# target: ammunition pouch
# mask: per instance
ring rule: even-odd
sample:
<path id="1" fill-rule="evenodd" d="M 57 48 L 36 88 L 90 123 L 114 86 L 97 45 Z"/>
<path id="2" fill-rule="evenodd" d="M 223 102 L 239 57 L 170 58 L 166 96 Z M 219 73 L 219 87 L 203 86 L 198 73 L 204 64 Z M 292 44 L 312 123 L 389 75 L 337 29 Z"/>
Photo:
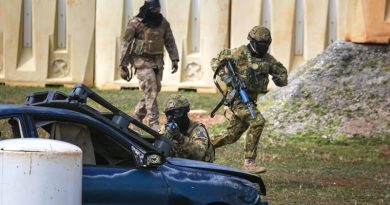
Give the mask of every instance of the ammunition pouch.
<path id="1" fill-rule="evenodd" d="M 161 25 L 160 27 L 156 28 L 147 28 L 144 34 L 145 44 L 144 49 L 144 53 L 151 55 L 160 55 L 164 53 L 164 30 Z"/>
<path id="2" fill-rule="evenodd" d="M 139 55 L 162 55 L 164 52 L 164 44 L 163 40 L 150 40 L 146 41 L 139 39 L 135 39 L 133 51 L 134 54 Z"/>
<path id="3" fill-rule="evenodd" d="M 248 81 L 247 85 L 248 91 L 259 91 L 262 93 L 267 93 L 267 89 L 269 81 L 268 76 L 268 70 L 266 69 L 256 69 L 248 68 L 247 75 L 247 81 Z"/>
<path id="4" fill-rule="evenodd" d="M 134 39 L 134 45 L 133 43 L 132 53 L 136 54 L 137 55 L 143 55 L 144 53 L 144 40 L 140 39 Z"/>

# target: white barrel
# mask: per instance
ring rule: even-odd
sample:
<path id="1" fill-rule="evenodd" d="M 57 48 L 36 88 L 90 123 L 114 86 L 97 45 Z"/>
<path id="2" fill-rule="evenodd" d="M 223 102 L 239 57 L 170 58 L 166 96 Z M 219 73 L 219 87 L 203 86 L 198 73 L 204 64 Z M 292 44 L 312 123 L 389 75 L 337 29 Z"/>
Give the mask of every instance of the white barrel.
<path id="1" fill-rule="evenodd" d="M 31 139 L 12 139 L 0 141 L 0 205 L 20 205 L 24 204 L 35 205 L 81 205 L 82 179 L 82 153 L 81 149 L 74 145 L 60 141 L 45 139 Z"/>

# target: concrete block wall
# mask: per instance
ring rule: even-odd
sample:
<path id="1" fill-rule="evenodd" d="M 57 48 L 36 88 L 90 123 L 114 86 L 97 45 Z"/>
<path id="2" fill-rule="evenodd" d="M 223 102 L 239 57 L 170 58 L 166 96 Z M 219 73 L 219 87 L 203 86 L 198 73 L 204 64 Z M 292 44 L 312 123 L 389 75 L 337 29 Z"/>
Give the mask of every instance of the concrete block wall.
<path id="1" fill-rule="evenodd" d="M 293 49 L 294 43 L 293 39 L 294 35 L 294 21 L 295 9 L 291 9 L 295 7 L 295 0 L 271 0 L 271 26 L 270 31 L 271 29 L 271 35 L 273 40 L 270 49 L 271 54 L 277 59 L 283 63 L 286 68 L 290 68 L 293 62 Z"/>
<path id="2" fill-rule="evenodd" d="M 165 65 L 163 81 L 163 90 L 176 90 L 180 88 L 193 88 L 199 90 L 213 88 L 212 79 L 212 71 L 209 65 L 212 57 L 216 55 L 218 51 L 229 46 L 229 20 L 230 0 L 198 0 L 199 14 L 197 17 L 199 29 L 199 43 L 198 47 L 195 51 L 192 44 L 196 36 L 192 35 L 193 26 L 194 21 L 191 20 L 191 13 L 195 10 L 190 6 L 196 6 L 189 0 L 160 0 L 162 7 L 162 12 L 170 23 L 176 42 L 179 51 L 180 59 L 179 70 L 176 74 L 171 74 L 171 62 L 166 52 L 165 55 Z M 124 25 L 127 20 L 124 16 L 124 8 L 127 1 L 115 1 L 97 0 L 96 25 L 96 55 L 95 78 L 95 85 L 99 88 L 103 88 L 134 87 L 138 86 L 136 75 L 129 83 L 119 78 L 120 40 L 125 28 Z M 134 9 L 132 15 L 136 15 L 143 1 L 136 1 L 129 1 Z"/>
<path id="3" fill-rule="evenodd" d="M 290 71 L 302 64 L 304 61 L 312 58 L 323 51 L 327 45 L 328 33 L 328 12 L 329 4 L 329 0 L 301 0 L 301 4 L 296 0 L 232 0 L 231 31 L 231 46 L 236 47 L 240 45 L 248 43 L 247 34 L 254 25 L 263 25 L 269 27 L 272 35 L 273 41 L 270 48 L 270 53 L 285 65 Z M 295 54 L 297 39 L 297 32 L 301 32 L 303 49 L 299 54 Z M 270 25 L 264 25 L 264 12 L 270 10 Z M 298 22 L 297 13 L 301 13 L 303 22 Z M 302 29 L 301 31 L 297 30 L 299 25 Z"/>
<path id="4" fill-rule="evenodd" d="M 66 12 L 59 16 L 58 9 L 59 0 L 15 0 L 11 1 L 5 0 L 0 0 L 0 81 L 11 84 L 26 85 L 65 84 L 83 83 L 92 86 L 93 84 L 95 33 L 94 34 L 95 10 L 95 0 L 71 0 L 63 1 Z M 66 45 L 58 46 L 58 36 L 59 18 L 63 18 L 66 15 L 65 23 L 66 33 L 64 33 L 66 41 Z"/>
<path id="5" fill-rule="evenodd" d="M 0 79 L 3 79 L 4 81 L 4 71 L 5 73 L 4 64 L 4 33 L 4 18 L 1 18 L 0 16 Z M 2 12 L 2 8 L 4 7 L 4 2 L 2 1 L 0 1 L 0 12 Z"/>
<path id="6" fill-rule="evenodd" d="M 390 34 L 390 0 L 215 0 L 161 0 L 162 12 L 171 24 L 181 59 L 178 73 L 171 74 L 171 62 L 166 52 L 163 85 L 163 90 L 176 90 L 180 88 L 193 88 L 199 91 L 213 89 L 212 72 L 209 65 L 210 61 L 221 50 L 228 47 L 233 48 L 247 43 L 247 34 L 254 25 L 263 25 L 270 28 L 273 39 L 269 52 L 283 63 L 290 71 L 322 52 L 331 42 L 338 39 L 365 43 L 388 43 Z M 128 83 L 120 78 L 119 64 L 121 39 L 127 20 L 137 13 L 144 0 L 0 0 L 0 82 L 33 85 L 86 83 L 103 89 L 139 86 L 136 77 Z"/>
<path id="7" fill-rule="evenodd" d="M 313 58 L 320 53 L 325 49 L 327 45 L 328 29 L 328 10 L 322 8 L 329 8 L 329 1 L 305 0 L 304 11 L 305 18 L 304 25 L 304 60 L 308 60 Z"/>
<path id="8" fill-rule="evenodd" d="M 268 10 L 270 14 L 269 21 L 271 32 L 274 40 L 271 46 L 271 53 L 291 70 L 322 51 L 326 45 L 328 37 L 327 29 L 328 0 L 322 1 L 317 8 L 315 0 L 305 0 L 301 12 L 305 12 L 305 16 L 314 19 L 305 23 L 305 31 L 304 55 L 294 55 L 295 39 L 295 30 L 296 0 L 268 0 L 268 5 L 263 0 L 199 0 L 200 13 L 199 17 L 200 25 L 200 33 L 199 50 L 195 52 L 191 50 L 191 42 L 193 42 L 191 13 L 193 9 L 191 0 L 161 0 L 164 12 L 171 25 L 175 36 L 181 59 L 179 72 L 175 74 L 170 74 L 170 61 L 166 54 L 163 84 L 165 90 L 174 90 L 178 88 L 213 88 L 212 78 L 213 74 L 209 65 L 211 58 L 215 57 L 221 49 L 231 47 L 236 47 L 247 43 L 247 34 L 253 26 L 262 24 L 263 11 Z M 128 83 L 120 79 L 117 59 L 113 59 L 114 55 L 111 55 L 110 65 L 106 65 L 107 60 L 98 56 L 107 56 L 102 53 L 114 53 L 104 48 L 96 51 L 96 60 L 95 85 L 101 88 L 134 87 L 138 86 L 136 76 Z M 110 19 L 114 16 L 119 19 L 123 16 L 122 12 L 107 15 L 98 13 L 102 10 L 114 10 L 102 0 L 97 0 L 97 49 L 100 45 L 107 45 L 105 37 L 101 36 L 104 41 L 100 41 L 100 32 L 105 30 L 116 33 L 110 40 L 120 39 L 120 35 L 117 31 L 120 25 L 115 26 L 114 22 L 119 20 L 113 20 L 105 25 L 99 25 L 99 19 Z M 124 6 L 124 2 L 120 2 L 118 6 Z M 107 68 L 111 72 L 104 72 Z M 122 11 L 121 7 L 116 9 Z M 267 8 L 262 6 L 266 4 Z M 119 56 L 118 52 L 115 57 Z"/>

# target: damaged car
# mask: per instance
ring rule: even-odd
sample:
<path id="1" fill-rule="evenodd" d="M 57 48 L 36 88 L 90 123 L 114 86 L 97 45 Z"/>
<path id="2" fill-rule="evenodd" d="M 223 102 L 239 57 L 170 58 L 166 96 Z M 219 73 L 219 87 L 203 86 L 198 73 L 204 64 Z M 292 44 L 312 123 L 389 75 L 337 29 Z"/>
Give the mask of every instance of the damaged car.
<path id="1" fill-rule="evenodd" d="M 147 205 L 165 204 L 180 205 L 249 205 L 268 204 L 260 199 L 266 195 L 266 189 L 261 178 L 241 170 L 212 163 L 169 157 L 170 141 L 141 122 L 134 119 L 111 104 L 86 86 L 79 84 L 74 87 L 70 94 L 66 94 L 56 91 L 48 91 L 29 94 L 26 99 L 25 105 L 0 105 L 0 124 L 1 132 L 0 139 L 17 138 L 41 138 L 59 140 L 71 143 L 81 148 L 83 152 L 82 202 L 86 205 L 108 204 Z M 96 110 L 96 106 L 104 109 L 104 111 Z"/>

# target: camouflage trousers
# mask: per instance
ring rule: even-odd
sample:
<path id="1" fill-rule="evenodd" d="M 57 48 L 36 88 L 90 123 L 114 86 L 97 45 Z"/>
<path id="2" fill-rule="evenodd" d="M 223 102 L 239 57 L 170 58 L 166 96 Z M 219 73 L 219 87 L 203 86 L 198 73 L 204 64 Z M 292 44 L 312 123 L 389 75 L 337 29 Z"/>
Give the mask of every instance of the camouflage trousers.
<path id="1" fill-rule="evenodd" d="M 245 153 L 244 155 L 245 159 L 250 159 L 255 160 L 257 155 L 257 149 L 259 141 L 265 122 L 264 118 L 258 109 L 254 108 L 255 119 L 251 119 L 250 113 L 243 104 L 237 104 L 233 106 L 234 114 L 232 118 L 229 122 L 228 126 L 224 133 L 213 137 L 212 142 L 215 148 L 219 147 L 236 142 L 247 129 L 247 133 L 245 143 Z"/>
<path id="2" fill-rule="evenodd" d="M 146 68 L 137 70 L 137 77 L 139 81 L 139 88 L 143 91 L 143 95 L 136 106 L 133 114 L 141 121 L 147 116 L 149 121 L 148 120 L 148 125 L 153 129 L 157 131 L 159 128 L 159 113 L 157 99 L 158 94 L 161 89 L 161 82 L 163 74 L 163 70 L 155 69 L 150 69 Z"/>

